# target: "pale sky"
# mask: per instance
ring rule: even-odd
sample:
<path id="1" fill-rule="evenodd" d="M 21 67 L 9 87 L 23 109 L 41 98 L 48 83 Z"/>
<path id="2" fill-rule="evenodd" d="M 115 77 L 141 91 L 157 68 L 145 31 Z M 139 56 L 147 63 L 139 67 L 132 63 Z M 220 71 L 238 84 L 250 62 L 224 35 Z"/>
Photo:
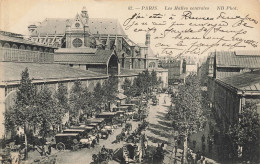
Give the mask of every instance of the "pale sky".
<path id="1" fill-rule="evenodd" d="M 84 5 L 86 6 L 90 18 L 117 18 L 122 26 L 126 19 L 132 16 L 135 12 L 143 14 L 159 13 L 171 15 L 170 14 L 180 15 L 183 11 L 166 11 L 164 6 L 168 6 L 175 7 L 173 6 L 196 7 L 204 7 L 202 6 L 210 7 L 210 11 L 195 11 L 201 16 L 212 16 L 218 12 L 215 6 L 237 6 L 237 11 L 225 11 L 232 14 L 237 13 L 242 16 L 246 16 L 248 14 L 253 18 L 260 22 L 260 2 L 257 0 L 239 0 L 234 2 L 225 0 L 226 1 L 206 0 L 192 0 L 156 1 L 129 1 L 121 1 L 113 0 L 115 1 L 97 0 L 0 0 L 0 29 L 3 30 L 27 35 L 28 32 L 27 28 L 29 24 L 36 22 L 42 22 L 46 18 L 73 18 L 76 14 L 80 12 Z M 145 43 L 145 32 L 136 33 L 131 30 L 125 30 L 126 34 L 134 41 L 137 43 Z M 258 44 L 257 50 L 259 49 L 260 35 L 260 23 L 257 23 L 254 29 L 248 32 L 248 37 L 254 39 Z M 158 10 L 155 11 L 151 10 L 128 10 L 129 5 L 130 6 L 141 8 L 148 6 L 157 6 Z M 155 42 L 152 36 L 151 42 L 154 47 Z M 172 42 L 172 40 L 168 40 L 167 42 Z M 156 48 L 153 49 L 157 52 Z M 196 20 L 195 22 L 200 22 Z"/>

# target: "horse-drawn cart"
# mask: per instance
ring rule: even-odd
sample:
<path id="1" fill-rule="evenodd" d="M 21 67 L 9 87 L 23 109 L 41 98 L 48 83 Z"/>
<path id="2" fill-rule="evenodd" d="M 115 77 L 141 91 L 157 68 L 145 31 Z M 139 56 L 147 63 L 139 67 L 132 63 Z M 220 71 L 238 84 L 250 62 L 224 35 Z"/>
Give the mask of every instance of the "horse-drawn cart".
<path id="1" fill-rule="evenodd" d="M 64 133 L 62 134 L 58 134 L 55 136 L 56 144 L 56 149 L 60 151 L 67 149 L 76 150 L 78 150 L 81 146 L 80 140 L 80 136 L 79 133 Z"/>

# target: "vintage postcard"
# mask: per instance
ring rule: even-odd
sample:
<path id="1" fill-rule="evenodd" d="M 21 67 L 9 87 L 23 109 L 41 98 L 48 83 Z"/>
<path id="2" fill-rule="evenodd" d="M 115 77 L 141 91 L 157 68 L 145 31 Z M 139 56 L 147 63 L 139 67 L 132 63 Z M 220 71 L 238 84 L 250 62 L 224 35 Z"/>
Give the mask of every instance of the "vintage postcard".
<path id="1" fill-rule="evenodd" d="M 260 4 L 260 0 L 171 0 L 145 0 L 141 1 L 133 0 L 13 0 L 0 0 L 0 162 L 6 164 L 24 163 L 93 164 L 117 163 L 176 164 L 221 163 L 225 164 L 260 163 Z"/>

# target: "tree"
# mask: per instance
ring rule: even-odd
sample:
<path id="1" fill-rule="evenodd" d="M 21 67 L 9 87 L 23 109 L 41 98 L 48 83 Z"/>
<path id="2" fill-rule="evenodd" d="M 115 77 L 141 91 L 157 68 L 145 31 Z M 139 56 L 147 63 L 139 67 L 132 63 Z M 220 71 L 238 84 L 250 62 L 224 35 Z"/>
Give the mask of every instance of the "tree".
<path id="1" fill-rule="evenodd" d="M 35 103 L 36 89 L 31 80 L 29 77 L 29 73 L 27 67 L 21 74 L 21 78 L 19 87 L 18 87 L 14 106 L 9 110 L 5 112 L 5 126 L 7 130 L 11 130 L 16 127 L 20 127 L 24 129 L 25 143 L 25 161 L 28 157 L 28 153 L 27 150 L 28 146 L 27 145 L 28 141 L 27 140 L 28 128 L 29 126 L 33 126 L 33 119 L 34 113 L 31 111 L 34 111 L 35 107 Z"/>
<path id="2" fill-rule="evenodd" d="M 63 83 L 59 83 L 58 86 L 58 88 L 54 95 L 54 97 L 56 112 L 59 113 L 55 116 L 57 117 L 56 120 L 54 127 L 55 129 L 58 124 L 59 123 L 60 123 L 60 127 L 59 129 L 63 128 L 62 127 L 61 122 L 62 124 L 62 120 L 64 116 L 64 114 L 68 112 L 70 108 L 69 105 L 68 92 L 67 87 L 64 86 Z"/>
<path id="3" fill-rule="evenodd" d="M 255 159 L 255 157 L 260 158 L 258 157 L 259 153 L 259 146 L 259 133 L 260 123 L 259 114 L 257 113 L 257 109 L 256 102 L 253 102 L 247 101 L 245 105 L 243 107 L 241 114 L 239 114 L 239 119 L 237 123 L 232 126 L 232 124 L 230 127 L 227 134 L 228 134 L 234 144 L 239 146 L 242 150 L 242 157 L 246 160 L 248 160 L 252 162 L 258 162 L 256 161 L 260 159 Z"/>
<path id="4" fill-rule="evenodd" d="M 151 86 L 154 87 L 158 85 L 159 84 L 158 81 L 156 72 L 153 70 L 151 73 Z"/>
<path id="5" fill-rule="evenodd" d="M 40 135 L 42 136 L 44 144 L 43 142 L 42 145 L 44 149 L 44 147 L 45 141 L 47 136 L 50 132 L 50 127 L 55 127 L 55 126 L 60 124 L 63 113 L 58 110 L 56 110 L 55 106 L 55 102 L 53 98 L 52 93 L 48 87 L 47 86 L 43 86 L 41 90 L 37 93 L 36 100 L 36 108 L 34 108 L 33 114 L 33 118 L 32 118 L 36 126 L 39 130 Z"/>
<path id="6" fill-rule="evenodd" d="M 83 89 L 82 85 L 80 81 L 75 81 L 73 86 L 71 90 L 71 93 L 69 98 L 70 110 L 70 118 L 74 118 L 76 123 L 79 122 L 79 119 L 81 112 L 84 108 L 84 100 L 82 95 L 83 93 Z"/>
<path id="7" fill-rule="evenodd" d="M 104 102 L 104 90 L 103 90 L 100 82 L 98 82 L 94 88 L 93 95 L 93 101 L 95 105 L 95 109 L 96 108 L 100 110 L 101 110 L 102 105 Z"/>
<path id="8" fill-rule="evenodd" d="M 144 90 L 144 92 L 148 93 L 149 90 L 152 84 L 152 78 L 148 70 L 145 70 L 141 75 L 141 79 L 143 84 Z"/>
<path id="9" fill-rule="evenodd" d="M 117 99 L 116 97 L 118 93 L 118 78 L 114 77 L 115 76 L 111 76 L 106 80 L 105 81 L 102 88 L 103 90 L 105 102 L 111 103 L 115 103 L 116 99 Z"/>
<path id="10" fill-rule="evenodd" d="M 133 83 L 130 89 L 131 94 L 133 94 L 133 96 L 137 96 L 141 95 L 141 92 L 142 94 L 144 89 L 143 88 L 143 84 L 142 80 L 139 76 L 135 78 L 134 77 Z"/>
<path id="11" fill-rule="evenodd" d="M 183 137 L 184 141 L 184 163 L 187 163 L 188 138 L 189 135 L 203 129 L 203 125 L 205 121 L 205 117 L 203 116 L 203 112 L 201 102 L 201 95 L 200 84 L 199 80 L 195 74 L 190 74 L 186 79 L 186 83 L 179 87 L 179 94 L 172 100 L 175 104 L 175 107 L 171 109 L 171 116 L 173 119 L 173 126 L 175 130 L 179 133 L 179 135 Z"/>
<path id="12" fill-rule="evenodd" d="M 126 77 L 122 86 L 123 89 L 126 90 L 130 89 L 131 85 L 131 81 L 127 78 Z"/>
<path id="13" fill-rule="evenodd" d="M 127 78 L 126 78 L 122 86 L 122 87 L 124 91 L 124 95 L 128 96 L 127 97 L 128 102 L 133 95 L 133 93 L 131 91 L 131 86 L 132 88 L 131 81 Z"/>
<path id="14" fill-rule="evenodd" d="M 54 95 L 54 97 L 56 101 L 57 107 L 62 108 L 66 111 L 64 112 L 68 112 L 69 110 L 69 105 L 68 92 L 67 87 L 65 87 L 63 83 L 59 83 L 58 86 L 58 88 Z"/>
<path id="15" fill-rule="evenodd" d="M 89 91 L 87 87 L 86 87 L 83 89 L 82 98 L 84 100 L 83 107 L 83 111 L 85 115 L 86 113 L 89 117 L 90 115 L 92 116 L 93 109 L 95 108 L 95 105 L 93 101 L 93 95 Z"/>

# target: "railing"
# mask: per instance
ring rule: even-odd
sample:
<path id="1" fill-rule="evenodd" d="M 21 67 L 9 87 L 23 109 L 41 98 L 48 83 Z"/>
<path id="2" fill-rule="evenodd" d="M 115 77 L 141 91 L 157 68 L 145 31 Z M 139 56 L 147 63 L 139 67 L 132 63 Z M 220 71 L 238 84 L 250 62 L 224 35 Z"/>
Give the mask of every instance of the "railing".
<path id="1" fill-rule="evenodd" d="M 54 61 L 54 53 L 45 52 L 35 51 L 25 50 L 19 49 L 7 48 L 1 47 L 0 50 L 0 61 L 4 61 L 21 62 L 27 62 L 44 63 L 53 63 Z"/>

